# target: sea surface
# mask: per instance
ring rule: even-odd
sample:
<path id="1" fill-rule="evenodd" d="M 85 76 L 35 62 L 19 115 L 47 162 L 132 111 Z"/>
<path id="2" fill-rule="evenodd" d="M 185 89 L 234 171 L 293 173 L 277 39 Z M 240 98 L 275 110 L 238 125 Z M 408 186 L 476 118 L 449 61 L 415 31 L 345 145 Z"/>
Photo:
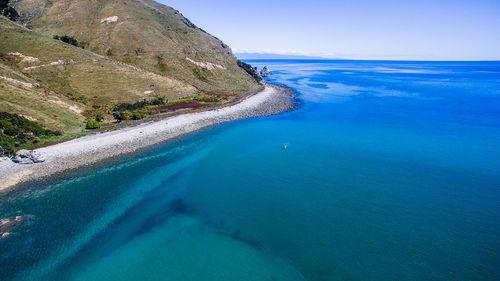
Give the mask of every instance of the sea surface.
<path id="1" fill-rule="evenodd" d="M 28 184 L 0 196 L 0 218 L 16 215 L 31 215 L 29 222 L 17 228 L 12 236 L 0 241 L 0 280 L 170 280 L 174 281 L 257 280 L 500 280 L 500 62 L 326 61 L 265 60 L 248 62 L 259 67 L 268 66 L 273 72 L 269 82 L 287 85 L 297 91 L 300 107 L 294 111 L 275 116 L 237 121 L 209 128 L 132 155 L 46 181 Z"/>

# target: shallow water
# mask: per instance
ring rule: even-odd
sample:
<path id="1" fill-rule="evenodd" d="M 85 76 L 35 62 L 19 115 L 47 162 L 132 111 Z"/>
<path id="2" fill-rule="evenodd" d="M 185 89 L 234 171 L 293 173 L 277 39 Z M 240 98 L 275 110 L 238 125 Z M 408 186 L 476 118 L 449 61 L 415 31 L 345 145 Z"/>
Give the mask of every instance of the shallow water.
<path id="1" fill-rule="evenodd" d="M 46 182 L 32 183 L 0 197 L 0 218 L 21 214 L 33 215 L 29 223 L 18 228 L 12 236 L 0 241 L 0 274 L 2 280 L 410 280 L 499 280 L 500 239 L 500 62 L 438 62 L 306 61 L 251 61 L 258 66 L 268 65 L 274 73 L 270 80 L 297 89 L 301 102 L 300 109 L 277 116 L 238 121 L 210 128 L 134 155 Z"/>

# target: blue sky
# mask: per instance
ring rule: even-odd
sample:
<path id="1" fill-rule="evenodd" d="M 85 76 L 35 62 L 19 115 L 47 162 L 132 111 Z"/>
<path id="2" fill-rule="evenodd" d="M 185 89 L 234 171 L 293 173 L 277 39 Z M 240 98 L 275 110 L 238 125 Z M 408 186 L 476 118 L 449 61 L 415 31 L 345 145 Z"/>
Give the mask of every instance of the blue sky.
<path id="1" fill-rule="evenodd" d="M 306 1 L 288 0 L 262 0 L 242 1 L 202 0 L 158 0 L 180 11 L 194 23 L 208 32 L 220 38 L 236 52 L 255 52 L 306 55 L 352 59 L 404 59 L 427 60 L 500 60 L 500 0 L 433 0 L 407 1 L 384 0 L 378 1 L 362 0 L 340 1 L 310 0 Z"/>

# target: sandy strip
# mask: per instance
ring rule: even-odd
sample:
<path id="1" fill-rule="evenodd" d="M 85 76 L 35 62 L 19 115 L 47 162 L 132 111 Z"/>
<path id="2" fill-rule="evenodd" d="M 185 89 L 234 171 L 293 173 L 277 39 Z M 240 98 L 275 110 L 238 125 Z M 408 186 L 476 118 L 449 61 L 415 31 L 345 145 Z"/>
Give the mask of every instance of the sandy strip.
<path id="1" fill-rule="evenodd" d="M 83 166 L 88 166 L 105 159 L 132 152 L 138 149 L 153 145 L 208 126 L 239 119 L 276 114 L 294 108 L 291 99 L 294 93 L 290 90 L 280 86 L 268 85 L 264 90 L 243 100 L 237 104 L 218 109 L 203 112 L 191 113 L 175 116 L 158 121 L 146 123 L 133 127 L 129 127 L 114 131 L 85 136 L 80 138 L 36 150 L 47 160 L 43 163 L 28 165 L 16 164 L 6 158 L 0 158 L 0 191 L 5 191 L 22 182 L 39 179 Z"/>

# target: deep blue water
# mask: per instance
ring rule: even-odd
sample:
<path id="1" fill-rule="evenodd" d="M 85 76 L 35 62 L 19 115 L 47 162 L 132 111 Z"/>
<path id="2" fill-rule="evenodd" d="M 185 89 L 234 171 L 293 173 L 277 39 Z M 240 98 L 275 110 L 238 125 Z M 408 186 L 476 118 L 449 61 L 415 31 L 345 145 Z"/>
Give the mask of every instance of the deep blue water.
<path id="1" fill-rule="evenodd" d="M 46 182 L 33 183 L 0 196 L 0 218 L 22 214 L 33 215 L 29 224 L 19 227 L 14 235 L 0 241 L 0 280 L 398 280 L 500 280 L 500 62 L 395 62 L 373 61 L 249 61 L 256 66 L 269 66 L 273 72 L 270 80 L 293 88 L 299 93 L 300 109 L 275 116 L 238 121 L 210 128 L 136 154 Z"/>

